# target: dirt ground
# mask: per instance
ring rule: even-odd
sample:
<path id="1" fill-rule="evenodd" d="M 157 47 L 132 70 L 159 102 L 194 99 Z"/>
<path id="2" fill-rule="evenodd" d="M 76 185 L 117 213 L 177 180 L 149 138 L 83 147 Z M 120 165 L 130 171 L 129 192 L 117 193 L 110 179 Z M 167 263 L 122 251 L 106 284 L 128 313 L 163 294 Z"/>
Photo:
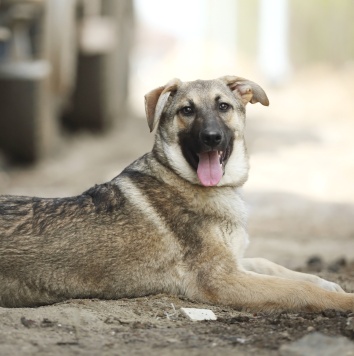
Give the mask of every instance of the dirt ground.
<path id="1" fill-rule="evenodd" d="M 316 331 L 333 337 L 344 336 L 354 341 L 354 313 L 329 310 L 322 313 L 285 313 L 273 315 L 240 313 L 230 308 L 198 304 L 175 296 L 158 295 L 141 298 L 112 301 L 90 300 L 74 300 L 51 306 L 36 308 L 0 309 L 0 355 L 148 355 L 152 354 L 165 355 L 282 355 L 280 347 Z M 349 291 L 354 292 L 354 263 L 349 263 L 344 260 L 335 261 L 329 265 L 313 258 L 303 270 L 312 272 L 321 270 L 320 275 L 339 283 Z M 218 319 L 214 321 L 193 322 L 184 317 L 179 310 L 182 307 L 207 308 L 213 310 Z"/>
<path id="2" fill-rule="evenodd" d="M 318 274 L 341 285 L 345 290 L 354 292 L 354 165 L 354 145 L 352 137 L 354 130 L 354 107 L 353 96 L 354 68 L 347 68 L 335 72 L 327 68 L 299 74 L 290 85 L 282 89 L 272 88 L 268 92 L 271 103 L 270 109 L 257 106 L 249 107 L 247 138 L 251 160 L 250 177 L 244 188 L 244 195 L 249 208 L 249 229 L 251 240 L 248 256 L 262 256 L 291 268 Z M 173 355 L 205 355 L 224 354 L 283 355 L 281 347 L 316 331 L 336 337 L 342 335 L 354 341 L 354 313 L 337 313 L 332 311 L 316 314 L 288 314 L 272 315 L 239 313 L 229 308 L 197 304 L 175 296 L 159 295 L 136 299 L 112 301 L 79 300 L 33 309 L 12 309 L 0 308 L 0 355 L 146 355 L 150 354 Z M 55 154 L 32 167 L 12 167 L 0 154 L 0 194 L 36 195 L 45 197 L 76 195 L 95 184 L 110 180 L 135 158 L 150 149 L 153 139 L 144 120 L 130 118 L 103 136 L 95 136 L 88 133 L 64 136 Z M 191 322 L 179 313 L 179 307 L 211 308 L 218 317 L 217 321 Z"/>

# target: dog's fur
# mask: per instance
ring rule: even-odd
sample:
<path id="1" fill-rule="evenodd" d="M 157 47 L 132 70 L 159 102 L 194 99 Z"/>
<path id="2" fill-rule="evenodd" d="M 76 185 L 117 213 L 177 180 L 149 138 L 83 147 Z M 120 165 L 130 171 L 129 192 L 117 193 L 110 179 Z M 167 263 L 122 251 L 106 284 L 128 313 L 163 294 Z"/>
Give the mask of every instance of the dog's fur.
<path id="1" fill-rule="evenodd" d="M 329 308 L 354 311 L 354 294 L 344 293 L 339 286 L 315 276 L 291 271 L 263 259 L 244 259 L 243 255 L 248 243 L 245 207 L 238 188 L 246 181 L 249 169 L 244 137 L 245 107 L 248 102 L 268 105 L 267 96 L 258 85 L 242 78 L 229 76 L 209 81 L 182 82 L 176 79 L 146 95 L 146 110 L 148 123 L 151 131 L 156 128 L 155 143 L 151 152 L 138 159 L 110 182 L 96 186 L 76 197 L 57 199 L 5 196 L 0 197 L 0 305 L 8 307 L 35 306 L 58 302 L 71 298 L 92 298 L 113 299 L 163 293 L 181 295 L 200 302 L 228 305 L 238 309 L 257 311 L 305 310 L 318 311 Z M 215 165 L 216 156 L 222 165 Z"/>

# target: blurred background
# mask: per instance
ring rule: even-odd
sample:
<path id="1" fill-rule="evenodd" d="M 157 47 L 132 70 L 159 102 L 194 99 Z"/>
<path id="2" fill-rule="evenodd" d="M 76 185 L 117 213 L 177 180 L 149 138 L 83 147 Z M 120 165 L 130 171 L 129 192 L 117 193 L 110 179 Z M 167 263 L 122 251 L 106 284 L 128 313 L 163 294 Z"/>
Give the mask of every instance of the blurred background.
<path id="1" fill-rule="evenodd" d="M 268 94 L 271 106 L 248 105 L 247 139 L 251 164 L 250 177 L 243 190 L 249 207 L 251 244 L 248 255 L 266 257 L 290 267 L 301 266 L 310 256 L 318 255 L 330 260 L 342 257 L 354 259 L 354 21 L 354 2 L 350 0 L 317 0 L 307 1 L 285 0 L 164 0 L 0 0 L 0 194 L 36 195 L 46 197 L 76 195 L 95 184 L 110 180 L 134 159 L 151 148 L 154 135 L 149 135 L 144 115 L 143 94 L 175 77 L 185 80 L 210 79 L 227 74 L 242 76 L 259 83 Z"/>

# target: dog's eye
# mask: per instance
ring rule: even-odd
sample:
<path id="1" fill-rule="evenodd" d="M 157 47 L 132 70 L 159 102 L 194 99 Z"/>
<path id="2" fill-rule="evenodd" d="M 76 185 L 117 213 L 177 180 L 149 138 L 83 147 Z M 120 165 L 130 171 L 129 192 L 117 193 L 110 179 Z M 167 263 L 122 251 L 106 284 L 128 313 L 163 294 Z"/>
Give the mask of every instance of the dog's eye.
<path id="1" fill-rule="evenodd" d="M 194 114 L 194 110 L 193 107 L 189 106 L 185 106 L 187 107 L 183 107 L 180 111 L 182 114 L 182 115 L 186 116 L 190 116 Z"/>
<path id="2" fill-rule="evenodd" d="M 225 103 L 220 103 L 219 105 L 219 109 L 220 111 L 224 111 L 224 112 L 228 110 L 230 106 L 229 104 Z"/>

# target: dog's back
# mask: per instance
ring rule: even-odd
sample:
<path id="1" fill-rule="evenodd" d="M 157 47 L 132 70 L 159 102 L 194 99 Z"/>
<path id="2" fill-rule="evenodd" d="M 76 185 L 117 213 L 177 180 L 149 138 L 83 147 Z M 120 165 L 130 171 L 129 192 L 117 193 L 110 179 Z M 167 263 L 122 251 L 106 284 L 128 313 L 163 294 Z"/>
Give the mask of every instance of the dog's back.
<path id="1" fill-rule="evenodd" d="M 13 196 L 0 196 L 0 285 L 8 287 L 0 291 L 0 305 L 15 306 L 22 303 L 25 298 L 27 306 L 50 303 L 68 298 L 64 286 L 76 285 L 77 297 L 89 297 L 101 296 L 99 288 L 102 268 L 97 268 L 97 261 L 88 261 L 87 258 L 93 250 L 102 248 L 103 258 L 108 246 L 102 246 L 103 239 L 99 238 L 104 234 L 106 244 L 113 233 L 108 231 L 112 224 L 112 219 L 118 220 L 117 212 L 123 203 L 124 199 L 114 184 L 109 183 L 94 187 L 81 195 L 67 198 L 44 198 Z M 97 295 L 93 294 L 91 290 L 97 290 Z M 104 265 L 101 260 L 100 266 Z"/>
<path id="2" fill-rule="evenodd" d="M 52 235 L 59 231 L 61 235 L 68 230 L 78 233 L 78 225 L 88 222 L 88 220 L 96 220 L 97 218 L 107 217 L 107 214 L 117 211 L 124 205 L 124 198 L 116 184 L 109 182 L 101 185 L 97 185 L 80 195 L 72 197 L 60 198 L 43 198 L 20 196 L 0 196 L 0 239 L 6 240 L 6 236 L 12 236 L 21 235 L 23 238 L 32 236 Z"/>
<path id="3" fill-rule="evenodd" d="M 0 306 L 34 306 L 52 303 L 72 298 L 113 298 L 140 296 L 162 292 L 179 292 L 176 280 L 175 262 L 180 251 L 173 236 L 168 229 L 158 225 L 143 197 L 143 193 L 149 186 L 157 201 L 162 199 L 161 208 L 168 216 L 170 207 L 177 208 L 175 203 L 177 196 L 163 200 L 161 196 L 166 186 L 151 176 L 143 158 L 136 162 L 140 169 L 127 169 L 121 175 L 110 182 L 96 186 L 78 196 L 66 198 L 40 198 L 9 196 L 0 196 L 0 286 L 7 286 L 0 289 Z"/>

